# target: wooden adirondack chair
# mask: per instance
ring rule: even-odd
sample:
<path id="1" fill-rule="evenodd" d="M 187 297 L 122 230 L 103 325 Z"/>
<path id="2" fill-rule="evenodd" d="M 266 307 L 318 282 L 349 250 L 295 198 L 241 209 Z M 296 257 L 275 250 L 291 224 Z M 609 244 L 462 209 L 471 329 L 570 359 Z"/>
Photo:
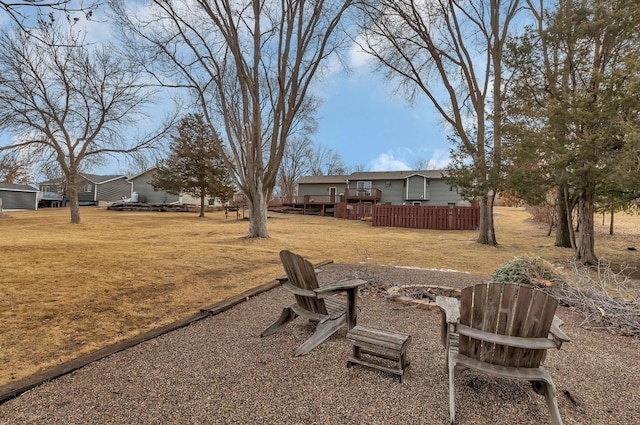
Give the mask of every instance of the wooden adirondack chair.
<path id="1" fill-rule="evenodd" d="M 287 275 L 287 279 L 282 281 L 282 286 L 294 295 L 296 302 L 283 310 L 280 317 L 271 325 L 261 333 L 261 337 L 271 335 L 298 316 L 306 318 L 317 323 L 314 334 L 295 351 L 295 356 L 303 355 L 308 353 L 327 339 L 343 326 L 346 326 L 348 331 L 356 325 L 356 295 L 359 287 L 366 283 L 366 281 L 357 279 L 340 282 L 327 286 L 319 287 L 315 269 L 311 263 L 302 257 L 284 249 L 279 255 Z M 346 302 L 331 296 L 341 292 L 346 292 L 347 296 Z"/>
<path id="2" fill-rule="evenodd" d="M 442 312 L 442 340 L 446 350 L 446 360 L 449 378 L 450 406 L 450 422 L 455 424 L 455 373 L 469 368 L 496 376 L 521 379 L 531 381 L 537 393 L 544 394 L 553 424 L 562 424 L 556 398 L 556 388 L 549 373 L 541 365 L 549 348 L 560 349 L 561 345 L 570 339 L 558 328 L 563 322 L 555 316 L 557 301 L 549 295 L 537 289 L 516 284 L 482 283 L 462 289 L 460 301 L 449 297 L 437 297 L 436 302 Z"/>

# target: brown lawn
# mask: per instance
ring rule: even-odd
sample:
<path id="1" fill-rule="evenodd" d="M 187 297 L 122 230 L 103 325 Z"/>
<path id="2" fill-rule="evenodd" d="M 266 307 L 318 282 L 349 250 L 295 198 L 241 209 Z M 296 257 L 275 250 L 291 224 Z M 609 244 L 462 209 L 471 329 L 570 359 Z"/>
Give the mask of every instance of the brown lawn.
<path id="1" fill-rule="evenodd" d="M 249 221 L 225 217 L 223 212 L 210 213 L 202 220 L 192 213 L 118 212 L 86 207 L 81 209 L 82 224 L 70 225 L 68 208 L 4 213 L 0 218 L 0 313 L 2 328 L 0 335 L 0 386 L 35 372 L 195 313 L 201 308 L 268 281 L 283 273 L 278 257 L 280 249 L 290 249 L 316 262 L 331 259 L 338 263 L 406 266 L 456 270 L 488 275 L 497 267 L 516 255 L 533 254 L 558 263 L 565 263 L 573 252 L 553 246 L 554 236 L 546 237 L 546 228 L 531 222 L 524 209 L 500 208 L 496 209 L 496 234 L 501 246 L 494 248 L 475 243 L 476 231 L 435 231 L 373 227 L 367 222 L 338 220 L 328 217 L 270 214 L 268 239 L 245 239 Z M 595 249 L 602 260 L 640 267 L 639 252 L 626 249 L 640 242 L 640 218 L 617 215 L 615 236 L 607 236 L 608 224 L 597 219 L 598 235 Z"/>

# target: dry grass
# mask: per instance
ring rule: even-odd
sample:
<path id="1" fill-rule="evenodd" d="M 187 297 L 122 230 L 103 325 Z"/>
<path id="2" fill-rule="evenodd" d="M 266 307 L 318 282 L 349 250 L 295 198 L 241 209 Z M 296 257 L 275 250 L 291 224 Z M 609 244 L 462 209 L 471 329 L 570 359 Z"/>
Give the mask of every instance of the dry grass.
<path id="1" fill-rule="evenodd" d="M 497 208 L 496 232 L 500 245 L 497 249 L 475 243 L 476 232 L 433 231 L 371 227 L 369 223 L 339 220 L 326 217 L 271 214 L 269 225 L 270 239 L 246 239 L 248 221 L 224 218 L 224 212 L 210 213 L 203 220 L 191 213 L 150 213 L 116 212 L 93 208 L 83 208 L 81 225 L 71 225 L 67 208 L 5 213 L 0 219 L 0 317 L 4 326 L 0 338 L 0 385 L 191 314 L 204 307 L 254 286 L 271 280 L 282 273 L 277 253 L 282 249 L 294 250 L 316 262 L 332 258 L 336 263 L 389 265 L 458 270 L 486 275 L 514 256 L 529 253 L 560 264 L 571 256 L 571 250 L 553 247 L 553 236 L 547 237 L 545 228 L 530 222 L 523 209 Z M 640 218 L 619 216 L 615 236 L 603 234 L 608 225 L 598 224 L 597 252 L 604 260 L 640 267 L 639 251 L 629 251 L 640 235 Z"/>

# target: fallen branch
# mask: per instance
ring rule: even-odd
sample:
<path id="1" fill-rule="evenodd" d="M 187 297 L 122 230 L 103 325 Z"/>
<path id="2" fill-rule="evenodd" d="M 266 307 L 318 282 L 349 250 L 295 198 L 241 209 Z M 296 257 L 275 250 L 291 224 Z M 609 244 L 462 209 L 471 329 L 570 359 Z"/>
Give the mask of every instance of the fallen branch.
<path id="1" fill-rule="evenodd" d="M 603 329 L 623 335 L 640 339 L 640 299 L 628 276 L 629 266 L 615 273 L 608 264 L 600 264 L 594 269 L 573 262 L 571 266 L 572 283 L 568 285 L 556 286 L 550 289 L 561 304 L 582 315 L 584 319 L 581 326 L 591 329 Z"/>

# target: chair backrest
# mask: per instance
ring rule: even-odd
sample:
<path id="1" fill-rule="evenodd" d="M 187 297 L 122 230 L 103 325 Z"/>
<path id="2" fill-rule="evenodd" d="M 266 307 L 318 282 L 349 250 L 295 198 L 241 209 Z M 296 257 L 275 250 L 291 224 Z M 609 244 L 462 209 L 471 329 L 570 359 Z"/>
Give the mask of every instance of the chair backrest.
<path id="1" fill-rule="evenodd" d="M 469 327 L 490 333 L 514 337 L 535 338 L 547 338 L 558 303 L 552 296 L 531 287 L 515 284 L 483 283 L 464 288 L 461 293 L 460 308 L 460 323 Z M 480 339 L 460 335 L 458 350 L 461 354 L 486 363 L 514 367 L 539 367 L 546 350 L 517 348 L 511 346 L 487 342 Z"/>
<path id="2" fill-rule="evenodd" d="M 286 273 L 289 283 L 299 288 L 309 290 L 313 290 L 319 287 L 317 278 L 314 266 L 310 262 L 299 255 L 286 250 L 280 251 L 280 258 Z M 321 314 L 328 314 L 324 299 L 315 297 L 299 295 L 295 295 L 297 304 L 309 311 Z"/>

